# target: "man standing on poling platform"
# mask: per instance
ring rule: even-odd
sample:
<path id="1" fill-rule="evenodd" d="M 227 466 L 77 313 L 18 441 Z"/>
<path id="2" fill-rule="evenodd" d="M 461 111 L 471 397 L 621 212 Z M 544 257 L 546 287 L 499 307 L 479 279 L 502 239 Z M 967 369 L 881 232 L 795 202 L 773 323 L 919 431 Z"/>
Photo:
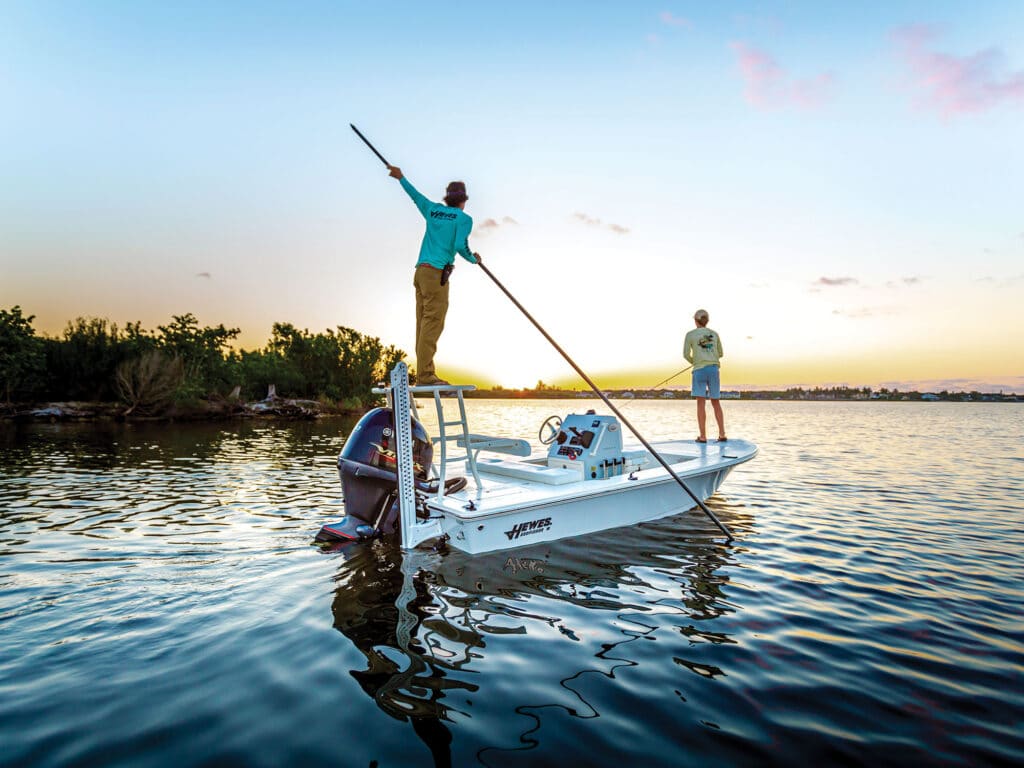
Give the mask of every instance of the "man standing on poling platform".
<path id="1" fill-rule="evenodd" d="M 446 385 L 450 383 L 437 376 L 434 361 L 438 341 L 443 330 L 449 301 L 449 288 L 448 279 L 454 267 L 454 257 L 456 252 L 471 263 L 480 263 L 480 256 L 470 250 L 468 237 L 472 229 L 472 218 L 463 211 L 467 198 L 465 183 L 453 180 L 448 186 L 443 204 L 431 201 L 415 189 L 397 166 L 388 165 L 389 175 L 397 179 L 411 198 L 426 221 L 426 228 L 415 269 L 414 282 L 416 301 L 416 385 Z"/>

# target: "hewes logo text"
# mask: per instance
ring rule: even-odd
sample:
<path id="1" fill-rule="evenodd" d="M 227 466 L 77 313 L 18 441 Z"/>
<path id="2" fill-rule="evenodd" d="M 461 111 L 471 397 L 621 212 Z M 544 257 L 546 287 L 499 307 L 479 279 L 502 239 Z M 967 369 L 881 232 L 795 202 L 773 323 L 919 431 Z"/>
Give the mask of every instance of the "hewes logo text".
<path id="1" fill-rule="evenodd" d="M 505 531 L 505 535 L 511 540 L 517 539 L 523 536 L 529 535 L 546 531 L 551 528 L 551 518 L 547 517 L 517 524 L 509 531 Z"/>

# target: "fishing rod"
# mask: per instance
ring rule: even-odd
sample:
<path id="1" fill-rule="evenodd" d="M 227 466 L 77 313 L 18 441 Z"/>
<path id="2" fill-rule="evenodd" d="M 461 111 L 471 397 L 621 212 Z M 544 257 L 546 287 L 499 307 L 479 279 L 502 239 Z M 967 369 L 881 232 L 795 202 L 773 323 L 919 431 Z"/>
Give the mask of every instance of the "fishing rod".
<path id="1" fill-rule="evenodd" d="M 726 536 L 730 543 L 734 538 L 731 532 L 693 492 L 667 462 L 623 415 L 580 367 L 572 359 L 480 260 L 477 264 L 497 286 L 530 321 L 562 356 L 620 420 L 638 439 L 650 453 L 697 504 L 700 508 L 718 527 Z"/>
<path id="2" fill-rule="evenodd" d="M 648 388 L 648 389 L 653 390 L 657 389 L 657 388 L 689 370 L 689 369 L 693 367 L 692 364 L 674 374 L 666 379 Z M 634 401 L 630 401 L 625 403 L 622 407 L 626 407 L 629 403 Z"/>
<path id="3" fill-rule="evenodd" d="M 691 364 L 678 372 L 667 378 L 657 384 L 653 385 L 650 389 L 655 389 L 684 373 L 694 366 Z"/>

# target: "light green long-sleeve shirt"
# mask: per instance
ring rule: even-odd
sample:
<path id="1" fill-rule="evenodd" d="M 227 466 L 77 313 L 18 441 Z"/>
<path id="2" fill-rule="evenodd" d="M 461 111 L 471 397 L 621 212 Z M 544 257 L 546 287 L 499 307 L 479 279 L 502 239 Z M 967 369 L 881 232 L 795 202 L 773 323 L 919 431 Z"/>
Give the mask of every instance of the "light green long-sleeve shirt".
<path id="1" fill-rule="evenodd" d="M 711 329 L 706 327 L 702 328 L 698 327 L 688 332 L 685 337 L 683 352 L 684 358 L 692 364 L 694 370 L 713 365 L 718 365 L 720 358 L 724 356 L 721 341 L 719 335 Z"/>
<path id="2" fill-rule="evenodd" d="M 456 252 L 472 263 L 477 263 L 468 244 L 468 237 L 472 229 L 472 218 L 459 208 L 451 207 L 431 201 L 414 188 L 404 176 L 399 181 L 426 220 L 426 229 L 421 246 L 417 265 L 424 264 L 440 269 L 453 262 Z"/>

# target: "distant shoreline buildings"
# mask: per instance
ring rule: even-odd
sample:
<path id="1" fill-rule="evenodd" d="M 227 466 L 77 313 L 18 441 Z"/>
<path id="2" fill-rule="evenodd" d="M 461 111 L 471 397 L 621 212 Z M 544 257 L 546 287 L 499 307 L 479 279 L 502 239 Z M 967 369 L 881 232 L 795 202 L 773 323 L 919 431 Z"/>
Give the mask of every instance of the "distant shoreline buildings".
<path id="1" fill-rule="evenodd" d="M 1024 402 L 1024 394 L 1010 393 L 984 393 L 976 391 L 957 391 L 943 390 L 939 392 L 902 391 L 895 389 L 881 388 L 877 390 L 867 387 L 819 387 L 809 388 L 795 387 L 782 390 L 736 390 L 722 391 L 721 399 L 728 400 L 854 401 L 919 402 Z M 530 389 L 483 388 L 466 393 L 467 397 L 502 399 L 538 399 L 599 398 L 591 390 L 563 389 L 538 382 L 538 387 Z M 686 389 L 608 389 L 601 392 L 611 400 L 691 400 L 691 392 Z"/>

